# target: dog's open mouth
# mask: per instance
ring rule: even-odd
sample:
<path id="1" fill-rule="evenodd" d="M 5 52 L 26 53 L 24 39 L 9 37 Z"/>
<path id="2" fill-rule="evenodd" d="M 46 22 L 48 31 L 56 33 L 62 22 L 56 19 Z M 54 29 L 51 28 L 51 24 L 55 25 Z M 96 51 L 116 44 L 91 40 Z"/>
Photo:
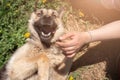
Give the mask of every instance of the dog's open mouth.
<path id="1" fill-rule="evenodd" d="M 56 26 L 51 25 L 53 26 L 49 25 L 42 25 L 40 29 L 40 34 L 39 35 L 42 41 L 47 42 L 45 41 L 50 42 L 53 37 L 55 32 L 56 32 Z"/>
<path id="2" fill-rule="evenodd" d="M 41 38 L 44 40 L 50 40 L 52 37 L 52 32 L 47 33 L 41 32 Z"/>
<path id="3" fill-rule="evenodd" d="M 45 25 L 41 24 L 35 24 L 34 27 L 36 30 L 41 40 L 41 41 L 45 42 L 50 43 L 52 38 L 53 38 L 57 28 L 57 25 L 49 25 L 43 24 Z"/>
<path id="4" fill-rule="evenodd" d="M 39 18 L 41 19 L 39 19 L 34 23 L 34 27 L 36 30 L 41 40 L 41 41 L 45 42 L 50 43 L 52 38 L 53 38 L 58 26 L 57 25 L 53 17 L 51 16 L 44 15 Z"/>

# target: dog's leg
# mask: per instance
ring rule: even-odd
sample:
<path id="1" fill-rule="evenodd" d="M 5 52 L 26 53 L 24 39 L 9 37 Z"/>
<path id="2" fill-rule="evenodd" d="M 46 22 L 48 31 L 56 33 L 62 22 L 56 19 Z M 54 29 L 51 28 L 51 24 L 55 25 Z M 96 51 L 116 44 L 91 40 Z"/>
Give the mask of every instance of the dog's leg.
<path id="1" fill-rule="evenodd" d="M 32 51 L 33 45 L 28 43 L 27 43 L 24 45 L 15 52 L 11 58 L 6 66 L 6 71 L 7 69 L 6 74 L 8 75 L 8 79 L 6 80 L 23 80 L 29 77 L 34 74 L 37 70 L 37 63 L 36 65 L 34 60 L 34 62 L 30 59 L 35 57 L 27 56 L 33 53 L 31 53 Z"/>
<path id="2" fill-rule="evenodd" d="M 53 75 L 53 79 L 56 80 L 66 80 L 71 67 L 73 59 L 71 58 L 65 58 L 63 62 L 54 68 Z"/>
<path id="3" fill-rule="evenodd" d="M 39 58 L 40 58 L 37 63 L 38 65 L 38 72 L 39 80 L 49 80 L 49 79 L 50 73 L 49 75 L 50 71 L 50 67 L 49 63 L 50 65 L 49 61 L 50 62 L 48 58 L 45 54 L 41 54 Z"/>
<path id="4" fill-rule="evenodd" d="M 15 63 L 13 63 L 15 64 L 10 66 L 12 67 L 8 69 L 8 73 L 7 73 L 9 77 L 9 79 L 7 80 L 24 80 L 28 78 L 34 74 L 35 72 L 36 74 L 37 69 L 37 65 L 35 63 L 27 61 L 26 59 L 21 59 L 23 60 L 20 60 Z"/>
<path id="5" fill-rule="evenodd" d="M 68 74 L 70 70 L 73 60 L 72 58 L 68 58 L 66 57 L 61 64 L 60 63 L 57 69 L 59 73 L 64 74 Z"/>

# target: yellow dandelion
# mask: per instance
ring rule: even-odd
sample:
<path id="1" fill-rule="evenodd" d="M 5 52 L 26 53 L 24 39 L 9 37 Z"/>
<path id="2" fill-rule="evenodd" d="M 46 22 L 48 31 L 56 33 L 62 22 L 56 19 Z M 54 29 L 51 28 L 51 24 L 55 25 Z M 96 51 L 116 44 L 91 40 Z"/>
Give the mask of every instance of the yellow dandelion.
<path id="1" fill-rule="evenodd" d="M 85 16 L 83 12 L 80 11 L 79 13 L 79 17 L 84 17 Z"/>
<path id="2" fill-rule="evenodd" d="M 42 3 L 46 3 L 48 1 L 46 0 L 42 0 Z"/>
<path id="3" fill-rule="evenodd" d="M 70 75 L 69 80 L 74 80 L 73 76 L 71 76 Z"/>
<path id="4" fill-rule="evenodd" d="M 10 3 L 7 3 L 6 6 L 9 7 L 10 7 Z"/>
<path id="5" fill-rule="evenodd" d="M 15 9 L 15 13 L 18 13 L 20 11 L 16 10 Z"/>
<path id="6" fill-rule="evenodd" d="M 24 35 L 25 38 L 29 38 L 30 37 L 30 33 L 28 32 L 27 31 Z"/>

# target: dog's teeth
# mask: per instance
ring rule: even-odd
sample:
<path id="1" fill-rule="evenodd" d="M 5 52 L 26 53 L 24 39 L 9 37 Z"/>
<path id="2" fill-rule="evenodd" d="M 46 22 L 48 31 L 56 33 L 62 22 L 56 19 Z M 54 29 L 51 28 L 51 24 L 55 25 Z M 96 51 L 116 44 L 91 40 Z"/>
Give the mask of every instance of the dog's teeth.
<path id="1" fill-rule="evenodd" d="M 41 32 L 42 35 L 46 37 L 50 36 L 51 34 L 51 32 L 50 32 L 47 34 L 46 34 L 43 32 Z"/>
<path id="2" fill-rule="evenodd" d="M 44 32 L 41 32 L 42 35 L 44 35 Z"/>
<path id="3" fill-rule="evenodd" d="M 48 35 L 49 37 L 51 34 L 51 32 L 49 32 Z"/>

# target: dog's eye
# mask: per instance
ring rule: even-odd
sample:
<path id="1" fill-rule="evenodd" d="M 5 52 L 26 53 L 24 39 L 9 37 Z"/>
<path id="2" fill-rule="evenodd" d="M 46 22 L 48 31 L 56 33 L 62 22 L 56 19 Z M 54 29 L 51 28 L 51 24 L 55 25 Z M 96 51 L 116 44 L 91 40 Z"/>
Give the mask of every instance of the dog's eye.
<path id="1" fill-rule="evenodd" d="M 52 15 L 52 16 L 56 18 L 57 16 L 58 18 L 58 13 L 57 12 L 53 12 Z"/>
<path id="2" fill-rule="evenodd" d="M 37 12 L 36 13 L 36 14 L 39 18 L 43 13 L 42 9 L 41 11 Z"/>
<path id="3" fill-rule="evenodd" d="M 41 14 L 40 12 L 35 14 L 38 16 L 39 18 Z"/>

